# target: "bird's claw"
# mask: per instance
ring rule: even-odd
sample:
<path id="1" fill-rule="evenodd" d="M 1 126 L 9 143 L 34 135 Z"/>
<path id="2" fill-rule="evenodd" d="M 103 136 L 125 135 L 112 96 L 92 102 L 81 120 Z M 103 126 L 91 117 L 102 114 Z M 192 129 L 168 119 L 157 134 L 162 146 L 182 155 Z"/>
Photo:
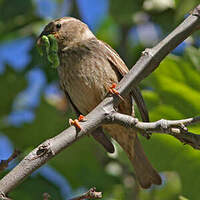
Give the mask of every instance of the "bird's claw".
<path id="1" fill-rule="evenodd" d="M 80 122 L 84 122 L 88 120 L 84 117 L 86 116 L 80 115 L 79 116 L 78 121 Z"/>
<path id="2" fill-rule="evenodd" d="M 69 121 L 70 126 L 74 126 L 78 128 L 80 131 L 82 129 L 80 125 L 78 120 L 77 119 L 73 120 L 70 118 Z"/>
<path id="3" fill-rule="evenodd" d="M 124 101 L 124 99 L 119 93 L 116 89 L 117 84 L 115 83 L 113 83 L 111 87 L 109 89 L 109 93 L 116 95 L 123 101 Z"/>
<path id="4" fill-rule="evenodd" d="M 70 117 L 69 122 L 70 126 L 74 126 L 80 130 L 82 130 L 82 128 L 79 123 L 79 122 L 83 122 L 87 120 L 86 119 L 83 115 L 81 115 L 77 118 L 79 119 L 72 120 Z"/>

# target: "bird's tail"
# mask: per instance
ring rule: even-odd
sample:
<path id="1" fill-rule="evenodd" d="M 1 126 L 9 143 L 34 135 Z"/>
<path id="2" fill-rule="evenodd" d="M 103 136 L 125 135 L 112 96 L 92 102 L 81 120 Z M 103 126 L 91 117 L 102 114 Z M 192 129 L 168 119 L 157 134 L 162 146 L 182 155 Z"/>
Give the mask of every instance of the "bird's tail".
<path id="1" fill-rule="evenodd" d="M 133 165 L 135 171 L 136 177 L 140 185 L 144 188 L 148 188 L 153 184 L 160 185 L 162 181 L 160 176 L 157 171 L 153 168 L 151 164 L 147 158 L 136 134 L 133 129 L 129 129 L 121 126 L 119 125 L 106 125 L 104 128 L 120 145 L 128 155 L 129 159 Z"/>
<path id="2" fill-rule="evenodd" d="M 154 169 L 146 156 L 144 151 L 139 140 L 137 136 L 136 137 L 134 141 L 134 156 L 130 158 L 131 161 L 134 167 L 136 176 L 140 184 L 143 188 L 148 188 L 153 184 L 160 185 L 162 181 L 161 182 L 161 178 L 157 171 Z"/>

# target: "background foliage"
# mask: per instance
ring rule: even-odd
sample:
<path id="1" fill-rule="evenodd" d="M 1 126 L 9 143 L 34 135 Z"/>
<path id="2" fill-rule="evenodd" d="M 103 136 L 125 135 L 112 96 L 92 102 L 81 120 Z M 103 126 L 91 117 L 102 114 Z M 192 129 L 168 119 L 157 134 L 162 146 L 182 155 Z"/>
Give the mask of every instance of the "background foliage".
<path id="1" fill-rule="evenodd" d="M 105 41 L 118 51 L 129 67 L 133 65 L 146 47 L 151 47 L 176 27 L 191 9 L 198 4 L 200 0 L 128 0 L 124 1 L 118 0 L 56 0 L 19 0 L 12 1 L 0 0 L 0 89 L 1 93 L 0 110 L 0 160 L 7 159 L 15 147 L 23 152 L 19 158 L 13 162 L 5 172 L 0 174 L 1 178 L 27 153 L 34 147 L 48 138 L 54 136 L 68 126 L 68 118 L 74 116 L 70 110 L 66 111 L 67 105 L 64 97 L 58 86 L 58 79 L 56 71 L 49 66 L 38 54 L 35 48 L 35 40 L 43 28 L 51 19 L 66 16 L 75 16 L 86 22 L 99 38 Z M 104 192 L 104 199 L 110 200 L 121 199 L 164 200 L 162 199 L 174 200 L 187 198 L 193 200 L 199 199 L 199 186 L 200 152 L 194 150 L 190 147 L 184 146 L 171 137 L 163 135 L 153 135 L 150 141 L 140 138 L 149 158 L 162 175 L 164 181 L 162 186 L 154 187 L 145 191 L 139 189 L 134 180 L 134 174 L 125 155 L 116 143 L 117 152 L 113 155 L 107 155 L 103 149 L 90 137 L 86 137 L 77 142 L 36 172 L 10 194 L 13 199 L 41 199 L 44 192 L 50 193 L 52 199 L 66 199 L 82 192 L 93 186 Z M 140 85 L 148 107 L 152 121 L 162 118 L 177 119 L 191 117 L 199 114 L 200 106 L 200 64 L 199 33 L 195 33 L 172 52 L 161 64 L 159 68 Z M 200 126 L 193 126 L 190 130 L 198 134 Z"/>

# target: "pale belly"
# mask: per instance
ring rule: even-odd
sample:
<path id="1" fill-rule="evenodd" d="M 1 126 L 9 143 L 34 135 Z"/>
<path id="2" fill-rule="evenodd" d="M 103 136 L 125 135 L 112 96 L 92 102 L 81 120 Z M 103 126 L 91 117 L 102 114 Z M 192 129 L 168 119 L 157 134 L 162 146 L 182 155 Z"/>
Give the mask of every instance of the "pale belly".
<path id="1" fill-rule="evenodd" d="M 93 59 L 86 59 L 88 60 L 83 60 L 76 62 L 75 60 L 72 65 L 67 64 L 63 65 L 58 68 L 59 75 L 61 82 L 61 84 L 67 92 L 71 99 L 73 103 L 81 113 L 85 115 L 88 113 L 98 105 L 106 95 L 108 92 L 108 90 L 114 82 L 116 83 L 118 82 L 118 78 L 115 71 L 113 69 L 110 64 L 107 60 L 102 59 L 98 62 Z"/>

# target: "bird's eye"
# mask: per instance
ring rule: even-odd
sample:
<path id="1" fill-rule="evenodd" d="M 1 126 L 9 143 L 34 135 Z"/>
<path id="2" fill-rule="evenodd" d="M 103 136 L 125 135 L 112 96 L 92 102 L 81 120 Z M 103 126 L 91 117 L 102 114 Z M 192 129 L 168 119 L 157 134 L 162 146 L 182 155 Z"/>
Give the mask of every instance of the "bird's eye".
<path id="1" fill-rule="evenodd" d="M 61 24 L 59 22 L 57 25 L 56 23 L 56 28 L 59 29 L 61 28 Z"/>

